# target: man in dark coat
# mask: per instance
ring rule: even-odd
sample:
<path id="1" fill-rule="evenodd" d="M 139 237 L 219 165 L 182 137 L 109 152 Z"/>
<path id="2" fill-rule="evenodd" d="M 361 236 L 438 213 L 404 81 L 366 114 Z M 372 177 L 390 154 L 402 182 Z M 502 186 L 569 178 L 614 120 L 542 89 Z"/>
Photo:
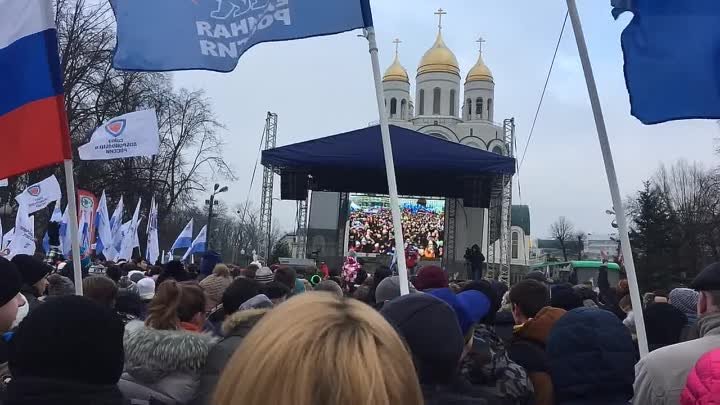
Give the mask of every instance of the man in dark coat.
<path id="1" fill-rule="evenodd" d="M 8 341 L 11 336 L 10 334 L 5 335 L 10 329 L 16 318 L 18 307 L 23 301 L 19 298 L 19 294 L 22 283 L 20 275 L 15 265 L 4 258 L 0 257 L 0 404 L 5 395 L 5 380 L 9 378 L 10 374 L 8 366 L 9 346 Z"/>
<path id="2" fill-rule="evenodd" d="M 509 299 L 512 305 L 512 313 L 516 324 L 508 350 L 510 358 L 525 369 L 534 387 L 535 405 L 554 405 L 554 399 L 552 379 L 548 369 L 548 360 L 545 350 L 547 339 L 555 322 L 565 314 L 565 310 L 548 306 L 550 302 L 550 292 L 544 284 L 532 279 L 526 279 L 514 285 L 510 290 Z"/>
<path id="3" fill-rule="evenodd" d="M 222 325 L 223 339 L 213 346 L 208 355 L 206 363 L 200 377 L 200 384 L 193 405 L 212 405 L 211 401 L 214 390 L 225 366 L 249 332 L 273 306 L 272 302 L 264 295 L 260 294 L 260 284 L 252 279 L 238 278 L 225 290 L 222 300 L 222 310 L 225 316 Z"/>
<path id="4" fill-rule="evenodd" d="M 12 262 L 20 273 L 23 283 L 21 292 L 25 297 L 28 303 L 30 312 L 34 310 L 42 303 L 39 298 L 43 296 L 49 283 L 45 277 L 52 271 L 52 268 L 41 260 L 31 256 L 21 254 L 13 257 Z"/>

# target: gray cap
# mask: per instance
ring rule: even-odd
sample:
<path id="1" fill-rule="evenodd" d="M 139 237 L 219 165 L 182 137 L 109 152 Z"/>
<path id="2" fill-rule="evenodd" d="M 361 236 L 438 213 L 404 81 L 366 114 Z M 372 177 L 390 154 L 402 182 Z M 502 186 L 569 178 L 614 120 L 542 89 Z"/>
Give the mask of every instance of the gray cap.
<path id="1" fill-rule="evenodd" d="M 386 277 L 388 278 L 383 279 L 377 287 L 375 293 L 375 302 L 380 303 L 391 300 L 400 296 L 401 295 L 400 288 L 400 283 L 399 276 Z M 410 293 L 418 293 L 414 286 L 410 282 L 409 285 Z"/>

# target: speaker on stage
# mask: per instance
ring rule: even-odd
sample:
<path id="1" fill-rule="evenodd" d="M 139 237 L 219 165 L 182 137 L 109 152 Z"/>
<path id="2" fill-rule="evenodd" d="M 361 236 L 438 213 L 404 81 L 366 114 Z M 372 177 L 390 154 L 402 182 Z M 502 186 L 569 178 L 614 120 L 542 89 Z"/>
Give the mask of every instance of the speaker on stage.
<path id="1" fill-rule="evenodd" d="M 305 200 L 308 195 L 308 177 L 306 173 L 290 172 L 281 174 L 281 200 Z"/>
<path id="2" fill-rule="evenodd" d="M 478 208 L 490 208 L 491 190 L 491 182 L 485 179 L 479 178 L 469 178 L 463 180 L 463 201 L 465 207 Z"/>

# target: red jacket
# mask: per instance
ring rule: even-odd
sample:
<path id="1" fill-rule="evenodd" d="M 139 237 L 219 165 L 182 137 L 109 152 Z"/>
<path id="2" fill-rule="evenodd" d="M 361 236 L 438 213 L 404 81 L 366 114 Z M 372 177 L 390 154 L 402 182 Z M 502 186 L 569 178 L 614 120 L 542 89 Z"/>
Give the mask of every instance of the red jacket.
<path id="1" fill-rule="evenodd" d="M 688 376 L 686 386 L 681 397 L 681 405 L 720 405 L 720 348 L 703 355 L 692 370 Z"/>

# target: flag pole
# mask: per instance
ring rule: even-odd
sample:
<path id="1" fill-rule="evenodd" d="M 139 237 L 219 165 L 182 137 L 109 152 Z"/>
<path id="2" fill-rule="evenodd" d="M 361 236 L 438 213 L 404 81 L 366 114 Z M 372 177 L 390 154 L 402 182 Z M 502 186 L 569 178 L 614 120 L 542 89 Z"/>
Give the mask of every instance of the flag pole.
<path id="1" fill-rule="evenodd" d="M 400 287 L 401 295 L 405 295 L 409 294 L 408 276 L 404 250 L 404 239 L 402 231 L 401 215 L 397 187 L 394 163 L 388 118 L 385 106 L 381 73 L 375 31 L 373 25 L 365 29 L 365 36 L 369 44 L 375 88 L 382 140 L 389 193 L 391 210 L 395 240 L 395 252 L 400 282 Z"/>
<path id="2" fill-rule="evenodd" d="M 629 237 L 627 220 L 622 200 L 608 136 L 597 88 L 582 27 L 575 0 L 566 0 L 574 32 L 588 90 L 607 176 L 621 241 L 622 252 L 625 259 L 625 267 L 627 274 L 631 300 L 636 327 L 638 343 L 641 357 L 648 355 L 648 346 L 639 288 Z"/>
<path id="3" fill-rule="evenodd" d="M 68 208 L 70 236 L 72 241 L 72 257 L 75 291 L 76 295 L 83 295 L 81 263 L 80 254 L 80 245 L 78 233 L 77 199 L 74 178 L 73 159 L 65 159 L 64 166 L 66 182 L 66 190 L 68 198 Z"/>

